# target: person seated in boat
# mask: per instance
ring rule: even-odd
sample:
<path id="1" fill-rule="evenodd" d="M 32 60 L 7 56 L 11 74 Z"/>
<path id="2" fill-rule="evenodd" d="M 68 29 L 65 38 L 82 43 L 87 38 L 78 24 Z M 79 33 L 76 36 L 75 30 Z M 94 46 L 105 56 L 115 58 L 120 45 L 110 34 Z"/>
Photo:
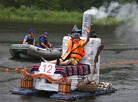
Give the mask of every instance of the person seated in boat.
<path id="1" fill-rule="evenodd" d="M 78 65 L 79 63 L 79 62 L 85 54 L 84 47 L 88 42 L 90 37 L 90 28 L 89 26 L 87 30 L 86 28 L 87 36 L 86 40 L 81 40 L 80 37 L 80 33 L 72 33 L 71 38 L 68 43 L 68 47 L 66 53 L 61 56 L 62 57 L 56 60 L 50 61 L 45 60 L 46 63 L 50 63 L 60 65 L 67 65 L 71 64 L 74 65 Z"/>
<path id="2" fill-rule="evenodd" d="M 48 39 L 48 33 L 46 32 L 44 32 L 44 34 L 40 36 L 38 40 L 37 47 L 42 48 L 49 48 L 47 49 L 52 48 L 52 45 L 49 43 L 47 37 Z"/>
<path id="3" fill-rule="evenodd" d="M 30 29 L 28 35 L 25 36 L 23 42 L 23 44 L 30 44 L 35 46 L 35 40 L 34 33 L 35 33 L 33 29 Z"/>

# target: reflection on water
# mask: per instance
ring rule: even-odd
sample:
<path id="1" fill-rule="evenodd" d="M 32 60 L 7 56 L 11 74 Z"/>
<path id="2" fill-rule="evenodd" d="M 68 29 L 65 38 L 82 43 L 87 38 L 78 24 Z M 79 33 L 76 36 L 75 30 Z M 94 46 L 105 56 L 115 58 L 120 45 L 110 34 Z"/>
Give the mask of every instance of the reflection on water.
<path id="1" fill-rule="evenodd" d="M 29 29 L 35 29 L 33 30 L 37 33 L 35 35 L 36 41 L 40 35 L 44 32 L 48 32 L 49 34 L 49 42 L 53 42 L 51 43 L 56 46 L 61 46 L 63 36 L 64 36 L 70 33 L 72 28 L 75 24 L 57 24 L 35 23 L 30 23 L 8 22 L 0 22 L 0 54 L 0 70 L 5 70 L 5 68 L 13 69 L 16 68 L 30 68 L 35 64 L 39 64 L 41 60 L 25 59 L 20 59 L 12 58 L 9 52 L 9 48 L 11 44 L 22 43 L 24 36 L 28 33 Z M 106 95 L 97 97 L 94 99 L 90 99 L 90 101 L 99 102 L 112 102 L 110 101 L 119 102 L 136 102 L 138 98 L 137 97 L 138 91 L 137 85 L 138 87 L 138 80 L 137 76 L 138 70 L 138 65 L 136 64 L 127 64 L 125 65 L 113 65 L 101 66 L 100 75 L 100 81 L 103 81 L 112 83 L 114 87 L 118 89 L 119 90 L 115 93 L 110 95 Z M 126 61 L 127 62 L 133 61 L 137 61 L 138 46 L 136 44 L 127 42 L 123 42 L 119 40 L 116 36 L 114 32 L 116 26 L 97 26 L 95 25 L 91 28 L 96 31 L 97 36 L 101 38 L 102 42 L 105 46 L 104 50 L 101 53 L 101 63 L 108 63 L 113 62 L 113 63 Z M 15 102 L 28 102 L 32 101 L 33 102 L 38 102 L 41 98 L 41 102 L 51 101 L 50 99 L 45 97 L 46 96 L 36 96 L 30 97 L 15 95 L 10 95 L 9 90 L 15 87 L 20 87 L 20 73 L 8 72 L 10 73 L 1 72 L 0 75 L 0 87 L 1 92 L 0 93 L 1 102 L 10 102 L 8 101 Z M 81 28 L 81 25 L 78 25 L 79 28 Z"/>

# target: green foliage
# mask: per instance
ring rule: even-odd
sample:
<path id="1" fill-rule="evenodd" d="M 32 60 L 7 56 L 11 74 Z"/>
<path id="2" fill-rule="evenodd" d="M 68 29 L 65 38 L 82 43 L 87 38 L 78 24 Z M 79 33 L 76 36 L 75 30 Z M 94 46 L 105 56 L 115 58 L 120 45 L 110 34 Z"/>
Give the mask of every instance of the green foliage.
<path id="1" fill-rule="evenodd" d="M 23 5 L 28 8 L 44 9 L 45 10 L 60 11 L 72 11 L 83 12 L 91 8 L 92 6 L 96 7 L 100 7 L 101 6 L 106 2 L 107 5 L 111 3 L 110 2 L 114 1 L 115 3 L 115 1 L 120 3 L 124 3 L 129 2 L 129 3 L 134 1 L 135 0 L 0 0 L 0 4 L 6 7 L 13 7 L 18 9 L 19 8 Z M 138 2 L 138 0 L 135 1 L 137 2 Z"/>
<path id="2" fill-rule="evenodd" d="M 30 8 L 33 7 L 37 8 L 38 9 L 42 9 L 56 11 L 76 11 L 83 12 L 88 9 L 92 6 L 93 6 L 97 7 L 102 5 L 103 1 L 99 0 L 1 0 L 0 4 L 4 5 L 6 7 L 12 7 L 19 8 L 22 6 L 20 5 L 25 5 L 25 6 Z"/>
<path id="3" fill-rule="evenodd" d="M 121 3 L 132 2 L 134 1 L 132 0 L 0 0 L 0 19 L 11 20 L 24 21 L 43 22 L 48 22 L 73 23 L 80 23 L 82 22 L 83 12 L 89 9 L 93 6 L 95 7 L 99 7 L 105 3 L 105 1 L 107 5 L 111 3 L 109 2 L 116 1 Z M 107 18 L 98 20 L 91 19 L 93 20 L 92 23 L 99 24 L 117 24 L 122 23 L 113 18 Z M 138 1 L 138 0 L 136 1 L 137 3 Z"/>
<path id="4" fill-rule="evenodd" d="M 40 22 L 47 22 L 62 23 L 72 23 L 74 22 L 81 23 L 82 19 L 82 13 L 75 12 L 71 12 L 63 11 L 65 12 L 61 11 L 63 12 L 53 11 L 40 10 L 36 9 L 30 9 L 22 5 L 21 8 L 17 9 L 16 9 L 13 7 L 1 9 L 0 7 L 0 15 L 1 13 L 0 18 L 2 20 L 8 20 L 25 21 Z"/>
<path id="5" fill-rule="evenodd" d="M 39 22 L 56 23 L 64 23 L 77 24 L 81 24 L 82 22 L 83 17 L 83 13 L 76 12 L 72 11 L 73 12 L 62 11 L 58 12 L 60 11 L 51 11 L 43 10 L 33 9 L 26 7 L 23 5 L 18 9 L 14 8 L 15 7 L 5 8 L 0 8 L 0 20 L 9 20 L 18 21 L 29 22 L 27 21 L 35 22 Z M 114 18 L 106 18 L 102 19 L 98 19 L 100 20 L 92 19 L 92 24 L 109 25 L 119 24 L 122 23 L 118 21 Z"/>

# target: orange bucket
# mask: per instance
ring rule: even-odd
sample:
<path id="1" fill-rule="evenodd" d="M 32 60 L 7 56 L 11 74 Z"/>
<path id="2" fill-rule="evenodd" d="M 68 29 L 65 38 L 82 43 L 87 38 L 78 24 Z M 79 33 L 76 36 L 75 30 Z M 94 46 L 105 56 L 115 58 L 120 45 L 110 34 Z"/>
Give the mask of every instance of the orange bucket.
<path id="1" fill-rule="evenodd" d="M 65 95 L 70 95 L 71 89 L 71 80 L 70 78 L 68 82 L 60 82 L 59 85 L 58 90 L 58 94 Z"/>
<path id="2" fill-rule="evenodd" d="M 33 78 L 31 76 L 27 75 L 27 76 L 21 78 L 21 89 L 26 90 L 33 90 Z"/>

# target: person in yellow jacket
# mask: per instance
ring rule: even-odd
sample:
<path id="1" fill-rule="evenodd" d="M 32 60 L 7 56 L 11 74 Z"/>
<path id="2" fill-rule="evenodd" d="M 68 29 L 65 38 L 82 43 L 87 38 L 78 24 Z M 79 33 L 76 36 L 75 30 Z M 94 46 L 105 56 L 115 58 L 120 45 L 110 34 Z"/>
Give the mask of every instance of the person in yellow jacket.
<path id="1" fill-rule="evenodd" d="M 68 47 L 66 53 L 62 55 L 60 59 L 51 61 L 46 61 L 45 59 L 45 62 L 59 65 L 69 65 L 67 64 L 78 65 L 79 63 L 79 62 L 85 54 L 84 47 L 88 42 L 90 37 L 90 28 L 89 26 L 87 30 L 86 28 L 87 36 L 86 40 L 81 40 L 80 37 L 80 33 L 73 33 L 71 37 L 71 38 L 68 43 Z"/>

